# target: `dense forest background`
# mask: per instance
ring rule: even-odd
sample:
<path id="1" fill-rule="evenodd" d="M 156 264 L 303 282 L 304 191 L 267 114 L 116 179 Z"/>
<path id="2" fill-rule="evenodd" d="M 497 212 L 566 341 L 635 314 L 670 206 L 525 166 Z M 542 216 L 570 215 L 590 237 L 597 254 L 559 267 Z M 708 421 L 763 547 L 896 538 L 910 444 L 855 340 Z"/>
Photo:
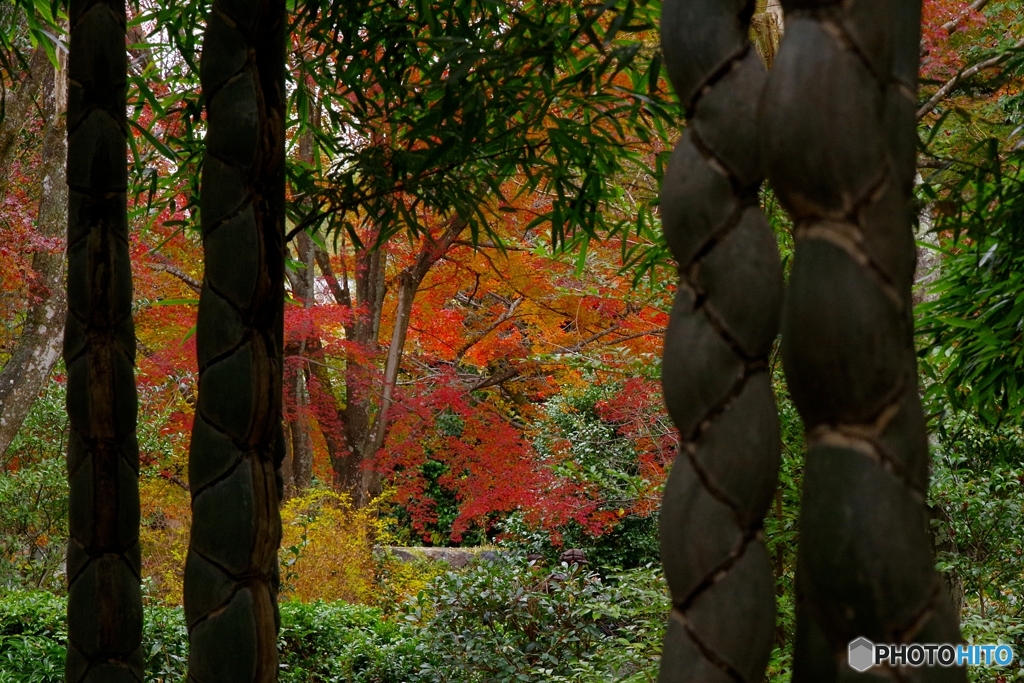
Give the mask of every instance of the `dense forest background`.
<path id="1" fill-rule="evenodd" d="M 323 2 L 293 6 L 289 56 L 289 252 L 285 322 L 286 495 L 282 551 L 284 679 L 299 680 L 653 680 L 667 599 L 658 566 L 657 509 L 678 440 L 663 407 L 659 383 L 661 342 L 677 279 L 658 223 L 658 186 L 683 118 L 660 67 L 657 0 L 476 2 Z M 968 642 L 1008 642 L 1024 653 L 1024 266 L 1024 26 L 1017 0 L 925 1 L 919 120 L 917 324 L 921 379 L 932 436 L 931 535 Z M 0 680 L 60 680 L 67 522 L 65 378 L 60 356 L 66 222 L 63 17 L 55 4 L 41 1 L 0 4 L 0 256 Z M 135 291 L 147 652 L 152 680 L 180 680 L 185 648 L 180 606 L 189 524 L 187 451 L 196 398 L 195 326 L 202 269 L 198 189 L 205 125 L 198 75 L 206 2 L 129 2 L 130 224 Z M 776 354 L 772 358 L 784 444 L 781 482 L 764 533 L 774 564 L 780 613 L 770 680 L 788 678 L 793 628 L 793 580 L 804 434 Z M 403 562 L 379 548 L 416 545 L 484 548 L 492 559 L 453 573 L 443 562 Z M 755 14 L 753 42 L 770 63 L 785 25 L 771 2 Z M 786 261 L 793 251 L 787 218 L 768 189 L 762 200 Z M 1024 671 L 976 672 L 975 681 L 1019 680 Z M 589 563 L 559 567 L 559 554 L 582 548 Z"/>

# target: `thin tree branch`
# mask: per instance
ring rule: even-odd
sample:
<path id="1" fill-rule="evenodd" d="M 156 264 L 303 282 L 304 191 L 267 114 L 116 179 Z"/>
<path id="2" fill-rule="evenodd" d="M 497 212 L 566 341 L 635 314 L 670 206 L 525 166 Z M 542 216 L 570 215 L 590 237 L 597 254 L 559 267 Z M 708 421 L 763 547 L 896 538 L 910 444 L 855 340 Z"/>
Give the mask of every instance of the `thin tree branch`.
<path id="1" fill-rule="evenodd" d="M 483 378 L 479 381 L 467 387 L 466 391 L 470 392 L 493 386 L 499 385 L 518 376 L 520 373 L 519 369 L 513 367 L 496 374 Z"/>
<path id="2" fill-rule="evenodd" d="M 180 280 L 189 287 L 197 294 L 201 293 L 202 287 L 201 283 L 170 263 L 150 263 L 149 266 L 154 269 L 169 273 Z"/>
<path id="3" fill-rule="evenodd" d="M 167 481 L 176 485 L 182 489 L 187 492 L 190 490 L 188 483 L 184 481 L 177 475 L 169 472 L 166 472 L 159 475 Z"/>
<path id="4" fill-rule="evenodd" d="M 632 340 L 633 339 L 649 336 L 663 336 L 667 328 L 655 328 L 648 330 L 635 333 L 613 339 L 602 343 L 600 346 L 610 346 Z"/>
<path id="5" fill-rule="evenodd" d="M 517 247 L 509 245 L 500 245 L 490 241 L 478 241 L 475 246 L 472 241 L 466 240 L 455 240 L 452 244 L 460 246 L 466 246 L 474 248 L 489 248 L 504 251 L 529 252 L 533 250 L 523 247 Z"/>
<path id="6" fill-rule="evenodd" d="M 942 26 L 943 30 L 948 34 L 952 34 L 959 26 L 960 24 L 970 13 L 979 11 L 989 4 L 990 0 L 976 0 L 971 5 L 951 20 Z"/>
<path id="7" fill-rule="evenodd" d="M 925 158 L 919 158 L 917 168 L 936 169 L 947 169 L 954 161 L 939 158 L 937 157 L 929 157 Z"/>
<path id="8" fill-rule="evenodd" d="M 1008 60 L 1014 51 L 1024 49 L 1024 38 L 1011 48 L 993 57 L 983 61 L 957 74 L 947 82 L 917 111 L 916 116 L 919 120 L 929 113 L 962 82 L 973 77 L 984 70 L 996 67 Z"/>
<path id="9" fill-rule="evenodd" d="M 329 255 L 322 249 L 316 246 L 315 251 L 315 259 L 328 285 L 337 304 L 351 308 L 351 299 L 346 280 L 345 287 L 342 287 L 334 273 L 331 265 Z"/>
<path id="10" fill-rule="evenodd" d="M 578 352 L 590 344 L 615 331 L 622 325 L 621 321 L 615 323 L 611 326 L 594 334 L 587 338 L 580 341 L 569 349 L 573 352 Z"/>
<path id="11" fill-rule="evenodd" d="M 517 308 L 524 301 L 524 297 L 520 297 L 512 301 L 508 308 L 503 312 L 489 325 L 466 341 L 458 350 L 455 357 L 455 362 L 458 363 L 472 347 L 483 340 L 493 331 L 513 317 Z"/>

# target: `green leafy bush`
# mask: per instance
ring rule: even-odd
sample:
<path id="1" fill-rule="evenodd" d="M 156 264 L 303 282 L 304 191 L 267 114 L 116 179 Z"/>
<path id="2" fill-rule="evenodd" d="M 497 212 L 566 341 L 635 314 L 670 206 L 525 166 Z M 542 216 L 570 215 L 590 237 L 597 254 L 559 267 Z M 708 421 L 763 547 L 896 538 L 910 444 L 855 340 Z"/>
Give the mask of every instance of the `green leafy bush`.
<path id="1" fill-rule="evenodd" d="M 65 599 L 44 591 L 12 591 L 3 594 L 0 598 L 0 636 L 41 636 L 63 643 L 67 635 L 65 622 L 66 606 Z"/>
<path id="2" fill-rule="evenodd" d="M 64 599 L 43 591 L 22 592 L 13 590 L 0 597 L 0 683 L 63 683 L 66 634 L 65 614 L 66 604 Z"/>
<path id="3" fill-rule="evenodd" d="M 66 599 L 44 591 L 11 591 L 0 597 L 0 683 L 17 681 L 21 683 L 63 683 L 66 640 Z M 179 683 L 185 680 L 187 661 L 187 633 L 181 608 L 156 607 L 145 608 L 143 650 L 146 661 L 147 681 L 154 683 Z"/>
<path id="4" fill-rule="evenodd" d="M 42 395 L 33 405 L 24 423 L 0 461 L 0 589 L 45 589 L 60 593 L 64 586 L 63 565 L 66 543 L 68 493 L 63 453 L 67 431 L 67 419 L 64 404 L 64 386 L 56 381 L 50 381 Z"/>
<path id="5" fill-rule="evenodd" d="M 41 395 L 32 405 L 23 423 L 6 451 L 2 464 L 4 468 L 13 463 L 23 466 L 27 464 L 56 459 L 62 460 L 68 435 L 68 419 L 65 405 L 66 389 L 64 382 L 57 379 L 55 374 L 46 384 Z M 63 362 L 59 362 L 54 373 L 64 373 Z"/>
<path id="6" fill-rule="evenodd" d="M 21 635 L 23 636 L 0 636 L 0 683 L 60 683 L 64 681 L 64 669 L 65 647 L 51 639 L 39 636 Z"/>
<path id="7" fill-rule="evenodd" d="M 654 681 L 668 600 L 660 573 L 650 567 L 602 577 L 596 572 L 564 565 L 551 573 L 527 563 L 521 556 L 482 562 L 462 573 L 451 572 L 434 580 L 429 589 L 420 593 L 406 621 L 422 635 L 417 649 L 421 661 L 418 680 L 432 683 L 451 682 L 586 681 L 607 680 Z"/>
<path id="8" fill-rule="evenodd" d="M 554 561 L 566 548 L 582 548 L 591 563 L 604 567 L 635 568 L 659 561 L 658 514 L 636 514 L 636 502 L 650 495 L 651 483 L 643 471 L 635 440 L 619 430 L 619 425 L 602 415 L 600 406 L 604 401 L 618 402 L 622 384 L 595 382 L 584 389 L 568 391 L 554 396 L 545 404 L 542 416 L 534 426 L 536 434 L 533 445 L 540 456 L 553 462 L 560 460 L 554 456 L 561 449 L 567 449 L 569 456 L 555 466 L 555 471 L 566 480 L 582 484 L 598 502 L 600 510 L 619 517 L 604 533 L 596 534 L 573 520 L 554 531 L 536 528 L 526 522 L 526 516 L 517 511 L 497 524 L 500 542 L 511 549 L 525 553 L 539 553 Z"/>
<path id="9" fill-rule="evenodd" d="M 282 683 L 459 683 L 518 681 L 592 683 L 607 681 L 654 682 L 668 600 L 659 570 L 644 568 L 602 577 L 596 572 L 562 566 L 552 573 L 531 566 L 519 555 L 494 562 L 481 562 L 462 572 L 449 572 L 432 581 L 400 614 L 388 619 L 379 609 L 340 602 L 282 603 L 279 647 Z M 60 683 L 63 679 L 66 599 L 40 591 L 6 593 L 0 597 L 0 683 Z M 147 683 L 184 683 L 187 669 L 187 635 L 181 608 L 146 606 L 143 642 Z"/>
<path id="10" fill-rule="evenodd" d="M 996 428 L 985 427 L 978 418 L 958 415 L 948 420 L 934 455 L 930 496 L 933 535 L 937 550 L 937 564 L 960 607 L 962 632 L 968 643 L 1010 643 L 1018 653 L 1024 649 L 1024 578 L 1019 570 L 1024 549 L 1020 531 L 1024 523 L 1024 449 L 1019 428 L 1007 425 Z M 975 668 L 968 670 L 972 681 L 995 682 L 1009 671 Z M 1003 680 L 1024 680 L 1024 666 L 1014 663 L 1011 677 Z"/>
<path id="11" fill-rule="evenodd" d="M 296 601 L 282 603 L 279 645 L 281 656 L 280 680 L 284 683 L 344 682 L 349 683 L 397 683 L 414 680 L 416 634 L 409 633 L 399 623 L 384 618 L 379 609 L 339 602 L 330 603 L 321 601 L 306 603 Z"/>
<path id="12" fill-rule="evenodd" d="M 143 641 L 143 650 L 146 662 L 146 682 L 151 683 L 184 683 L 187 671 L 188 645 L 187 630 L 182 608 L 155 605 L 144 608 Z"/>
<path id="13" fill-rule="evenodd" d="M 0 471 L 0 589 L 46 589 L 60 593 L 64 588 L 63 562 L 66 550 L 66 523 L 68 500 L 67 482 L 63 459 L 48 459 L 20 467 L 16 472 Z"/>

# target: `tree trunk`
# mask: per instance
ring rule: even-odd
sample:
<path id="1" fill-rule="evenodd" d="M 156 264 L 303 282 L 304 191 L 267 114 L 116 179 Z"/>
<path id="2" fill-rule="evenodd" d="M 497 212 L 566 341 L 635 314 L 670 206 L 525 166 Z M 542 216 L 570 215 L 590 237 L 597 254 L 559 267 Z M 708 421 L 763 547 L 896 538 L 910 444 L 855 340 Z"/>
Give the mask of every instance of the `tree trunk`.
<path id="1" fill-rule="evenodd" d="M 952 521 L 941 506 L 929 507 L 929 521 L 939 521 L 938 525 L 931 523 L 929 527 L 929 537 L 933 554 L 941 552 L 952 554 L 960 554 L 955 538 L 948 533 L 950 529 Z M 965 589 L 963 579 L 954 568 L 940 573 L 958 621 L 962 615 L 965 602 Z"/>
<path id="2" fill-rule="evenodd" d="M 383 378 L 365 364 L 364 357 L 373 355 L 379 348 L 378 337 L 386 290 L 385 277 L 386 253 L 377 249 L 361 248 L 356 251 L 355 301 L 352 300 L 347 271 L 336 277 L 326 252 L 314 248 L 314 257 L 336 302 L 354 310 L 354 320 L 345 329 L 347 339 L 362 346 L 363 354 L 350 354 L 346 359 L 345 406 L 338 408 L 326 369 L 320 340 L 312 337 L 307 344 L 307 352 L 312 361 L 307 381 L 312 409 L 325 437 L 337 488 L 349 493 L 355 505 L 364 506 L 381 490 L 379 477 L 372 467 L 372 459 L 383 444 L 386 434 L 388 408 L 392 402 L 416 291 L 429 271 L 448 251 L 466 228 L 465 221 L 454 217 L 438 238 L 424 237 L 416 261 L 399 274 L 398 307 Z M 371 234 L 366 241 L 371 242 L 376 238 Z"/>
<path id="3" fill-rule="evenodd" d="M 286 420 L 289 440 L 290 472 L 285 472 L 285 486 L 286 498 L 305 492 L 312 484 L 312 469 L 313 453 L 310 429 L 309 400 L 307 388 L 307 379 L 309 375 L 309 365 L 306 359 L 312 333 L 303 330 L 301 339 L 293 347 L 295 351 L 293 358 L 286 369 L 285 380 L 285 400 L 290 418 Z M 290 277 L 293 297 L 307 309 L 314 305 L 314 246 L 307 234 L 301 232 L 296 238 L 298 260 L 304 268 Z"/>
<path id="4" fill-rule="evenodd" d="M 361 453 L 362 466 L 358 488 L 354 495 L 357 507 L 366 506 L 374 496 L 379 495 L 382 489 L 380 474 L 372 465 L 372 460 L 383 444 L 386 432 L 388 411 L 393 397 L 416 290 L 419 284 L 406 269 L 399 275 L 398 298 L 391 341 L 386 361 L 381 402 L 376 416 L 363 435 Z"/>
<path id="5" fill-rule="evenodd" d="M 780 44 L 784 28 L 784 18 L 780 0 L 760 0 L 757 4 L 757 10 L 751 20 L 751 33 L 755 47 L 763 60 L 770 69 Z"/>
<path id="6" fill-rule="evenodd" d="M 8 361 L 0 372 L 0 456 L 5 454 L 60 356 L 66 309 L 66 294 L 64 286 L 65 260 L 64 249 L 50 251 L 41 249 L 33 255 L 34 280 L 30 289 L 31 302 L 22 327 L 22 332 Z M 51 70 L 52 74 L 47 80 L 50 86 L 43 109 L 46 118 L 42 154 L 42 189 L 37 222 L 37 231 L 43 238 L 58 239 L 63 237 L 66 229 L 68 193 L 65 170 L 67 151 L 65 116 L 67 79 L 65 69 Z"/>
<path id="7" fill-rule="evenodd" d="M 0 202 L 4 199 L 10 180 L 9 171 L 14 160 L 18 136 L 33 116 L 36 106 L 38 93 L 53 70 L 43 46 L 38 46 L 29 59 L 29 68 L 22 81 L 14 88 L 9 89 L 3 102 L 4 108 L 3 117 L 0 121 Z"/>
<path id="8" fill-rule="evenodd" d="M 352 460 L 352 449 L 348 446 L 343 421 L 343 411 L 338 408 L 335 392 L 331 378 L 325 365 L 326 359 L 320 339 L 315 336 L 309 340 L 306 352 L 311 360 L 309 376 L 306 378 L 311 412 L 319 424 L 326 443 L 328 454 L 334 477 L 334 484 L 337 489 L 344 491 L 342 475 L 346 470 L 348 460 Z"/>
<path id="9" fill-rule="evenodd" d="M 876 643 L 962 643 L 957 617 L 931 555 L 926 504 L 930 461 L 925 420 L 918 391 L 911 294 L 915 267 L 914 241 L 910 224 L 917 149 L 915 113 L 920 36 L 920 1 L 883 0 L 867 11 L 861 3 L 834 5 L 828 13 L 790 14 L 786 33 L 761 103 L 762 156 L 772 186 L 794 220 L 796 247 L 782 322 L 782 354 L 789 390 L 808 431 L 796 574 L 797 592 L 793 682 L 821 683 L 876 678 L 871 672 L 859 677 L 847 662 L 848 643 L 862 637 Z M 965 669 L 922 666 L 905 676 L 916 681 L 965 681 Z"/>
<path id="10" fill-rule="evenodd" d="M 941 274 L 941 251 L 920 245 L 917 249 L 917 257 L 914 277 L 912 302 L 915 307 L 921 303 L 934 301 L 938 296 L 930 290 L 932 286 Z M 934 225 L 932 214 L 934 206 L 927 203 L 919 212 L 919 223 L 920 229 L 916 237 L 918 241 L 938 247 L 939 243 L 939 236 L 933 231 Z"/>
<path id="11" fill-rule="evenodd" d="M 126 208 L 127 162 L 125 7 L 123 0 L 70 0 L 70 13 L 67 183 L 69 188 L 67 301 L 68 305 L 63 354 L 67 368 L 67 408 L 71 430 L 67 458 L 69 476 L 68 635 L 65 678 L 67 682 L 143 680 L 142 609 L 140 583 L 138 449 L 135 434 L 137 403 L 134 375 L 135 338 L 132 317 L 132 284 Z"/>
<path id="12" fill-rule="evenodd" d="M 201 186 L 201 209 L 205 270 L 197 327 L 199 387 L 189 463 L 189 478 L 193 512 L 190 544 L 185 571 L 184 607 L 190 643 L 189 679 L 199 682 L 231 681 L 268 683 L 278 679 L 277 629 L 278 553 L 281 535 L 279 504 L 283 492 L 280 471 L 285 449 L 281 412 L 283 355 L 285 176 L 285 62 L 286 16 L 284 0 L 215 0 L 204 36 L 201 77 L 208 122 Z"/>
<path id="13" fill-rule="evenodd" d="M 393 399 L 415 298 L 418 289 L 431 268 L 446 254 L 468 225 L 461 218 L 453 218 L 437 241 L 426 235 L 414 264 L 402 271 L 399 276 L 398 299 L 393 330 L 385 367 L 381 405 L 376 418 L 372 435 L 372 442 L 367 450 L 372 456 L 382 447 L 386 436 L 388 412 Z"/>
<path id="14" fill-rule="evenodd" d="M 286 411 L 284 411 L 283 422 L 282 426 L 285 446 L 285 451 L 280 470 L 282 485 L 281 501 L 282 503 L 294 497 L 296 493 L 294 485 L 293 450 L 292 439 Z M 287 370 L 284 378 L 285 390 L 287 390 Z"/>
<path id="15" fill-rule="evenodd" d="M 285 419 L 287 445 L 287 453 L 282 471 L 283 475 L 285 500 L 308 490 L 312 482 L 313 453 L 309 404 L 308 380 L 311 368 L 306 360 L 307 347 L 311 346 L 313 330 L 302 330 L 302 337 L 297 344 L 291 343 L 293 357 L 286 362 L 284 382 Z M 297 234 L 295 241 L 298 262 L 302 264 L 302 268 L 294 272 L 286 270 L 291 286 L 293 298 L 309 310 L 315 303 L 315 245 L 306 233 Z M 299 142 L 299 157 L 307 163 L 312 164 L 314 160 L 314 142 L 312 132 L 308 130 L 301 134 Z M 313 105 L 310 124 L 314 129 L 320 125 L 319 107 Z"/>
<path id="16" fill-rule="evenodd" d="M 365 505 L 382 490 L 379 474 L 373 467 L 373 461 L 386 436 L 388 411 L 393 398 L 416 293 L 428 272 L 448 251 L 466 228 L 466 222 L 457 217 L 451 220 L 438 238 L 424 236 L 416 261 L 399 274 L 398 307 L 379 395 L 373 372 L 350 359 L 347 367 L 346 390 L 349 397 L 355 397 L 356 401 L 346 406 L 345 421 L 348 445 L 355 456 L 343 460 L 343 484 L 358 508 Z M 357 290 L 362 297 L 371 298 L 372 306 L 368 311 L 357 305 L 357 311 L 364 310 L 362 323 L 357 323 L 355 334 L 368 336 L 376 348 L 384 299 L 383 251 L 379 253 L 379 272 L 372 269 L 376 255 L 369 256 L 366 272 L 375 278 L 361 281 L 357 270 Z M 379 404 L 375 399 L 376 394 L 381 396 Z M 377 408 L 374 415 L 372 408 L 376 402 Z"/>
<path id="17" fill-rule="evenodd" d="M 362 506 L 371 498 L 371 492 L 364 488 L 363 471 L 369 459 L 367 436 L 372 433 L 372 412 L 376 402 L 374 398 L 378 378 L 374 368 L 368 367 L 363 358 L 351 353 L 346 359 L 345 380 L 345 407 L 341 410 L 348 456 L 337 461 L 341 468 L 335 473 L 342 490 L 349 493 L 355 505 Z M 386 289 L 385 282 L 386 252 L 373 248 L 363 248 L 358 255 L 359 260 L 356 270 L 356 299 L 353 303 L 355 320 L 346 330 L 346 338 L 362 346 L 365 356 L 372 356 L 379 349 L 378 336 Z"/>
<path id="18" fill-rule="evenodd" d="M 405 271 L 399 275 L 398 298 L 392 335 L 385 367 L 383 392 L 380 410 L 376 420 L 371 452 L 375 452 L 382 447 L 385 438 L 388 412 L 393 399 L 416 292 L 420 282 L 415 280 L 411 272 Z"/>
<path id="19" fill-rule="evenodd" d="M 776 637 L 774 573 L 763 539 L 763 521 L 776 487 L 781 448 L 777 408 L 773 395 L 769 356 L 778 331 L 783 288 L 782 270 L 775 238 L 757 201 L 763 173 L 757 153 L 756 109 L 766 81 L 765 65 L 750 44 L 749 13 L 742 3 L 670 1 L 663 5 L 661 36 L 666 68 L 691 120 L 672 154 L 661 193 L 662 223 L 668 245 L 679 264 L 680 281 L 665 336 L 662 383 L 667 409 L 680 434 L 680 449 L 666 481 L 660 519 L 661 555 L 672 600 L 658 680 L 664 683 L 718 683 L 763 681 Z"/>

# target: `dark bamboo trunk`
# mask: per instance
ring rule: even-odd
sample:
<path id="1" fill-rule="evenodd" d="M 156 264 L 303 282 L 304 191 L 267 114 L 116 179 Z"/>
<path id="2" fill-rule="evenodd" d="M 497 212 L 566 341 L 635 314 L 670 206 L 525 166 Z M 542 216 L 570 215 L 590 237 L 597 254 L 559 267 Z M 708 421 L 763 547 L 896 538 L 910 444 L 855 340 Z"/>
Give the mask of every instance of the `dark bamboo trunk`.
<path id="1" fill-rule="evenodd" d="M 278 550 L 281 534 L 279 510 L 284 439 L 281 426 L 284 277 L 285 4 L 283 0 L 215 0 L 206 31 L 200 72 L 209 122 L 201 188 L 201 216 L 206 269 L 200 301 L 197 335 L 199 390 L 189 463 L 193 518 L 185 576 L 185 610 L 190 642 L 189 679 L 198 683 L 276 681 L 278 668 L 277 631 Z"/>
<path id="2" fill-rule="evenodd" d="M 874 673 L 856 674 L 847 660 L 849 642 L 862 637 L 876 643 L 954 643 L 961 640 L 957 618 L 931 554 L 927 505 L 929 458 L 925 421 L 918 392 L 911 295 L 916 253 L 911 225 L 917 142 L 915 118 L 921 11 L 920 0 L 860 0 L 827 6 L 785 0 L 786 32 L 761 103 L 761 146 L 768 178 L 794 221 L 796 247 L 782 323 L 782 355 L 790 392 L 806 426 L 808 449 L 804 473 L 797 570 L 797 622 L 793 681 L 813 683 L 880 679 Z M 964 669 L 921 666 L 884 674 L 888 680 L 965 681 Z"/>
<path id="3" fill-rule="evenodd" d="M 660 522 L 662 559 L 673 602 L 659 673 L 659 683 L 725 683 L 762 681 L 776 634 L 774 575 L 761 530 L 776 484 L 780 453 L 779 427 L 768 358 L 778 331 L 782 292 L 782 272 L 775 239 L 757 200 L 763 176 L 757 151 L 756 109 L 766 80 L 765 67 L 749 39 L 754 1 L 670 0 L 663 5 L 661 36 L 667 71 L 691 121 L 672 155 L 661 192 L 662 221 L 667 242 L 679 264 L 680 282 L 665 339 L 662 379 L 667 408 L 680 433 L 681 447 L 666 484 Z"/>
<path id="4" fill-rule="evenodd" d="M 69 582 L 66 681 L 143 681 L 143 659 L 141 649 L 142 611 L 140 584 L 138 454 L 135 432 L 137 405 L 134 377 L 135 339 L 131 312 L 132 286 L 126 212 L 127 165 L 125 11 L 124 0 L 71 0 L 70 11 L 69 86 L 67 116 L 68 142 L 67 182 L 69 187 L 67 300 L 68 308 L 63 352 L 67 368 L 67 403 L 70 425 L 68 455 L 70 536 L 66 568 Z"/>

